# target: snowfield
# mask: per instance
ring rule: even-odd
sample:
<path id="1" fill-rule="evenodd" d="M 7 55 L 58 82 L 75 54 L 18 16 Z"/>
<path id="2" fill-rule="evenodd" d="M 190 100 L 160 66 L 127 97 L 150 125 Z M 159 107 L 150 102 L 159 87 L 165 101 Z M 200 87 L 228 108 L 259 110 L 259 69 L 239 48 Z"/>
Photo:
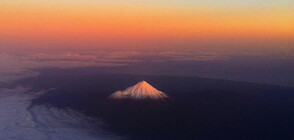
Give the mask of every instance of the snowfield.
<path id="1" fill-rule="evenodd" d="M 118 91 L 114 93 L 110 96 L 110 98 L 115 99 L 132 99 L 137 100 L 150 99 L 155 100 L 168 98 L 169 96 L 153 87 L 145 81 L 142 81 L 131 87 L 130 87 L 123 91 Z"/>

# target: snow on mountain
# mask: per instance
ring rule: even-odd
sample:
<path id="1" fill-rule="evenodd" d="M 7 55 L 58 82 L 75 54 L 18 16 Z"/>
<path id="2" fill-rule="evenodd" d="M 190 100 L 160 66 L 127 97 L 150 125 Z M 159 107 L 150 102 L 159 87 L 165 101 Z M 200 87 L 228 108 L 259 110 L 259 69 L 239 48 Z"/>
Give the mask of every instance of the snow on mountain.
<path id="1" fill-rule="evenodd" d="M 142 81 L 131 87 L 130 87 L 123 91 L 118 91 L 112 94 L 109 98 L 116 99 L 132 99 L 137 100 L 150 99 L 155 100 L 169 98 L 167 97 L 169 96 L 153 87 L 145 81 Z"/>

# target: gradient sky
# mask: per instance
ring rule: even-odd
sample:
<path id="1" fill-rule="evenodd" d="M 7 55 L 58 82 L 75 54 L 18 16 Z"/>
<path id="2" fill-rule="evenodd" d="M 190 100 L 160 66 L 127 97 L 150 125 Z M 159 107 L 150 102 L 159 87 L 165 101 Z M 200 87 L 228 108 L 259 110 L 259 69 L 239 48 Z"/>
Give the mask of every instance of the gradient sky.
<path id="1" fill-rule="evenodd" d="M 214 49 L 219 48 L 229 50 L 233 49 L 256 48 L 267 48 L 277 50 L 293 50 L 294 28 L 294 0 L 200 0 L 196 1 L 192 0 L 181 1 L 171 0 L 144 0 L 140 1 L 132 0 L 52 0 L 48 1 L 42 0 L 0 0 L 0 49 L 4 50 L 15 49 L 58 49 L 81 49 L 128 50 L 149 50 L 153 51 L 162 50 L 196 50 L 205 48 Z"/>

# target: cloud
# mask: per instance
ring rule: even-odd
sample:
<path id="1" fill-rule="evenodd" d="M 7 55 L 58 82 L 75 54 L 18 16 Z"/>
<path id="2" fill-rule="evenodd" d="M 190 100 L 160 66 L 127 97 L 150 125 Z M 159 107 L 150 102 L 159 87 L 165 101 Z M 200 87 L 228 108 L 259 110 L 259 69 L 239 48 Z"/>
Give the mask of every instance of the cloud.
<path id="1" fill-rule="evenodd" d="M 44 53 L 40 52 L 12 53 L 0 53 L 0 83 L 8 82 L 27 77 L 33 77 L 39 74 L 35 69 L 53 67 L 63 68 L 84 67 L 96 67 L 101 68 L 106 67 L 114 70 L 117 72 L 124 72 L 123 68 L 131 67 L 140 65 L 143 70 L 147 64 L 153 64 L 155 70 L 157 67 L 160 69 L 163 64 L 167 65 L 170 64 L 171 66 L 168 71 L 176 70 L 185 64 L 190 66 L 186 69 L 191 71 L 186 73 L 185 69 L 181 69 L 176 73 L 181 73 L 184 75 L 193 75 L 198 74 L 198 76 L 206 76 L 215 78 L 219 78 L 219 76 L 215 77 L 215 70 L 209 73 L 203 74 L 195 71 L 196 65 L 197 63 L 197 69 L 207 71 L 203 69 L 232 69 L 230 68 L 241 64 L 247 67 L 257 67 L 261 65 L 258 63 L 265 63 L 269 62 L 271 66 L 273 62 L 277 62 L 279 66 L 281 64 L 285 65 L 285 70 L 292 69 L 294 55 L 286 52 L 277 52 L 273 53 L 268 51 L 259 52 L 243 51 L 237 53 L 229 51 L 221 52 L 205 51 L 187 52 L 165 51 L 152 52 L 138 51 L 80 51 L 82 52 L 74 51 L 62 51 L 58 52 L 52 52 Z M 233 69 L 227 73 L 234 73 L 234 69 Z M 195 64 L 192 69 L 191 64 Z M 221 78 L 227 79 L 227 77 L 223 77 Z M 164 70 L 158 70 L 161 71 L 166 71 Z"/>
<path id="2" fill-rule="evenodd" d="M 0 115 L 1 113 L 0 122 L 0 139 L 12 139 L 16 140 L 31 139 L 47 140 L 56 139 L 69 139 L 76 140 L 87 139 L 91 140 L 102 139 L 122 139 L 122 137 L 119 137 L 111 133 L 107 132 L 102 129 L 97 129 L 96 125 L 101 127 L 106 124 L 101 120 L 87 117 L 84 115 L 71 109 L 65 109 L 65 110 L 54 108 L 48 108 L 44 106 L 36 106 L 30 107 L 31 100 L 39 95 L 44 93 L 44 91 L 36 92 L 37 93 L 28 92 L 28 88 L 19 87 L 14 89 L 0 89 Z M 96 122 L 94 127 L 92 122 Z"/>
<path id="3" fill-rule="evenodd" d="M 26 53 L 22 54 L 0 53 L 0 67 L 1 65 L 0 74 L 0 82 L 9 82 L 18 79 L 29 77 L 37 76 L 39 74 L 37 72 L 32 70 L 33 69 L 48 67 L 68 68 L 77 67 L 97 66 L 98 67 L 117 67 L 121 66 L 130 65 L 146 61 L 151 62 L 157 62 L 180 61 L 201 61 L 218 60 L 222 60 L 226 58 L 216 54 L 200 53 L 195 53 L 191 52 L 187 53 L 179 52 L 149 52 L 127 51 L 121 51 L 111 52 L 97 51 L 95 52 L 86 52 L 81 53 L 75 52 L 69 52 L 47 53 Z"/>

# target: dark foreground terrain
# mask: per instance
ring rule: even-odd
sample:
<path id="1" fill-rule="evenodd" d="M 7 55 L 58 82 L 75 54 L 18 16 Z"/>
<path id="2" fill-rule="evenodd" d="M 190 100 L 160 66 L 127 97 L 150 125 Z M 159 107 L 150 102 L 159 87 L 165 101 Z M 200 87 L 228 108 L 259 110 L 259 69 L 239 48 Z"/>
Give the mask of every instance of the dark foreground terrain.
<path id="1" fill-rule="evenodd" d="M 15 83 L 29 86 L 34 90 L 49 89 L 54 88 L 33 101 L 33 105 L 40 104 L 45 104 L 49 107 L 53 107 L 64 108 L 69 107 L 82 112 L 91 117 L 100 117 L 110 125 L 104 128 L 131 139 L 190 139 L 213 140 L 229 140 L 227 139 L 239 140 L 284 139 L 289 140 L 294 139 L 294 88 L 241 82 L 191 77 L 159 76 L 134 75 L 124 74 L 106 74 L 96 73 L 90 69 L 43 69 L 40 76 L 33 78 L 24 79 Z M 160 101 L 124 101 L 112 100 L 106 99 L 109 95 L 118 90 L 122 90 L 144 80 L 172 97 L 168 100 Z"/>

